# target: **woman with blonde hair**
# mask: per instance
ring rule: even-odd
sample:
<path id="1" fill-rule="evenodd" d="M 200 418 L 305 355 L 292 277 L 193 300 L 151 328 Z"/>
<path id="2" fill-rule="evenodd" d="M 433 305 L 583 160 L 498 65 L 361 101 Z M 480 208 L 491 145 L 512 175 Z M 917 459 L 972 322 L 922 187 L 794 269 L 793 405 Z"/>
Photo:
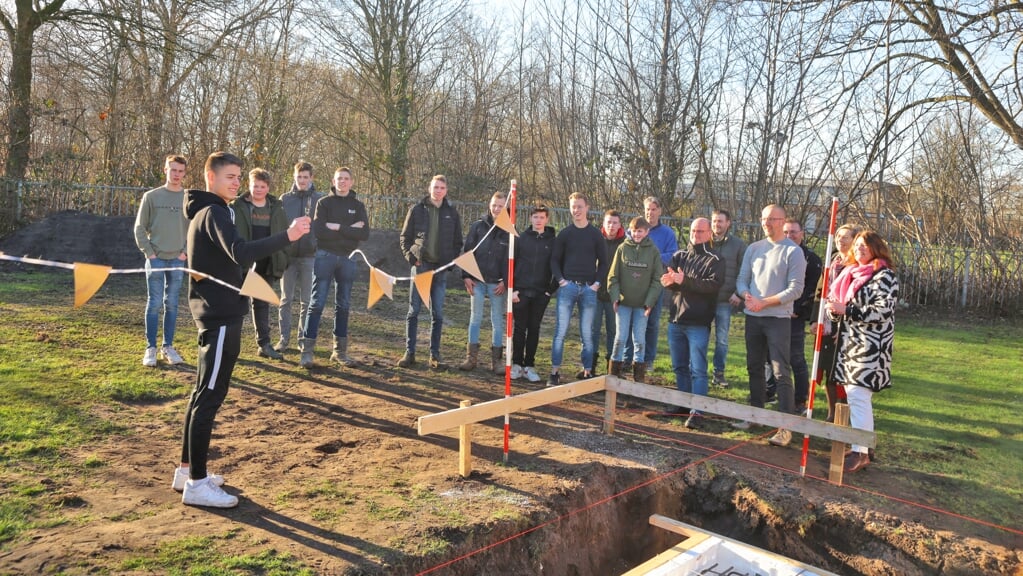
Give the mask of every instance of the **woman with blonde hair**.
<path id="1" fill-rule="evenodd" d="M 829 319 L 842 321 L 839 336 L 838 357 L 833 376 L 836 383 L 844 385 L 850 409 L 850 423 L 853 428 L 874 431 L 872 395 L 891 386 L 891 365 L 894 334 L 894 317 L 898 294 L 898 283 L 888 245 L 876 232 L 867 230 L 857 234 L 846 266 L 831 287 L 825 306 Z M 856 472 L 871 463 L 868 447 L 854 444 L 851 453 L 845 458 L 845 472 Z"/>

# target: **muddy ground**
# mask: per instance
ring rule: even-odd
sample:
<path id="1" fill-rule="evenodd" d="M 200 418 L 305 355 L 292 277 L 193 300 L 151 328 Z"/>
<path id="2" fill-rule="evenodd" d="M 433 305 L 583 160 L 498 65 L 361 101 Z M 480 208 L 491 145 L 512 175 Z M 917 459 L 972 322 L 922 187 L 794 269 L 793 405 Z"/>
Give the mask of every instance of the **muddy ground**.
<path id="1" fill-rule="evenodd" d="M 228 402 L 220 412 L 212 446 L 211 469 L 228 477 L 227 490 L 242 499 L 238 509 L 218 511 L 184 507 L 169 485 L 179 448 L 179 421 L 194 372 L 195 352 L 181 345 L 187 365 L 157 368 L 168 385 L 180 393 L 170 402 L 112 405 L 103 416 L 129 429 L 131 434 L 84 446 L 67 455 L 71 461 L 100 460 L 108 465 L 84 470 L 80 477 L 42 478 L 50 500 L 69 521 L 50 528 L 37 529 L 0 551 L 0 574 L 121 573 L 124 560 L 152 554 L 163 544 L 190 535 L 213 536 L 235 555 L 269 550 L 290 554 L 320 574 L 435 574 L 617 574 L 673 544 L 678 538 L 646 525 L 654 512 L 683 520 L 842 574 L 1023 574 L 1019 536 L 902 501 L 941 507 L 918 489 L 936 480 L 881 460 L 838 487 L 825 483 L 828 445 L 814 441 L 806 478 L 799 477 L 799 442 L 785 449 L 767 445 L 768 429 L 746 436 L 715 420 L 700 431 L 687 431 L 676 421 L 649 419 L 642 413 L 656 406 L 636 405 L 621 410 L 615 436 L 600 434 L 603 398 L 598 394 L 512 416 L 508 465 L 503 464 L 501 421 L 493 420 L 474 426 L 474 470 L 470 478 L 459 477 L 457 431 L 420 438 L 415 430 L 418 417 L 458 406 L 464 398 L 476 403 L 503 396 L 503 378 L 485 372 L 431 371 L 424 364 L 405 370 L 392 367 L 401 352 L 406 290 L 397 289 L 394 302 L 385 299 L 372 311 L 354 308 L 351 351 L 362 365 L 344 370 L 328 366 L 326 345 L 321 345 L 316 369 L 300 369 L 294 350 L 281 362 L 257 360 L 249 326 Z M 138 266 L 131 251 L 107 250 L 108 260 L 89 260 L 74 250 L 122 243 L 130 224 L 62 215 L 0 244 L 0 251 L 68 261 L 90 261 L 122 267 Z M 444 355 L 454 363 L 463 345 L 467 301 L 454 289 L 449 293 Z M 131 309 L 125 320 L 141 324 L 144 297 L 128 279 L 112 279 L 102 297 Z M 394 274 L 404 273 L 384 232 L 369 247 L 375 264 Z M 513 394 L 535 389 L 543 384 L 514 383 Z M 184 307 L 180 318 L 182 335 L 192 330 Z M 428 320 L 420 323 L 420 347 L 424 351 Z M 353 300 L 365 303 L 365 286 L 358 286 Z M 547 362 L 549 337 L 537 357 Z M 61 343 L 59 332 L 40 347 Z M 110 242 L 92 241 L 101 229 Z"/>

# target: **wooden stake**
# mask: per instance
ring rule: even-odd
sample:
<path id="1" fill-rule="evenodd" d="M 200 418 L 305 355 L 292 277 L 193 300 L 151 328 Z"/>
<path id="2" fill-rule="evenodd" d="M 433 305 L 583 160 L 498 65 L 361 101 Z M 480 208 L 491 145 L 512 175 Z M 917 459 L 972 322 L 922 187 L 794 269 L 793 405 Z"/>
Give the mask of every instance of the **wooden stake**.
<path id="1" fill-rule="evenodd" d="M 459 426 L 459 472 L 462 478 L 468 478 L 472 473 L 471 461 L 471 433 L 472 423 L 467 423 Z M 460 402 L 460 407 L 465 408 L 471 405 L 471 400 L 464 400 Z"/>
<path id="2" fill-rule="evenodd" d="M 836 485 L 842 485 L 843 479 L 845 454 L 848 444 L 838 441 L 833 441 L 832 443 L 829 472 L 829 482 Z M 843 403 L 838 403 L 835 407 L 835 413 L 834 424 L 848 427 L 849 423 L 849 408 L 847 404 Z"/>
<path id="3" fill-rule="evenodd" d="M 609 435 L 613 435 L 614 431 L 615 421 L 616 400 L 617 394 L 614 390 L 605 390 L 604 419 L 604 434 Z M 613 376 L 608 376 L 604 378 L 613 378 Z"/>

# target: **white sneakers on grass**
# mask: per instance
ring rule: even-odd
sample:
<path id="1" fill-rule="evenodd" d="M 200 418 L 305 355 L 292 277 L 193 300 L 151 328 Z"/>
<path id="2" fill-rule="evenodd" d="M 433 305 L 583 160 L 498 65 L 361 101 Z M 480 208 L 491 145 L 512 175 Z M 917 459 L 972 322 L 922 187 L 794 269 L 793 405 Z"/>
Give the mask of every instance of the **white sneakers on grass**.
<path id="1" fill-rule="evenodd" d="M 180 364 L 184 362 L 182 358 L 173 346 L 163 346 L 160 350 L 160 355 L 168 364 L 175 365 Z"/>
<path id="2" fill-rule="evenodd" d="M 524 369 L 524 373 L 525 377 L 528 381 L 533 383 L 541 381 L 541 376 L 537 372 L 534 367 L 531 366 Z"/>
<path id="3" fill-rule="evenodd" d="M 145 352 L 144 357 L 142 361 L 142 365 L 146 367 L 157 367 L 157 347 L 148 347 Z"/>
<path id="4" fill-rule="evenodd" d="M 238 498 L 227 493 L 209 477 L 201 480 L 187 480 L 182 495 L 182 503 L 186 505 L 217 508 L 232 508 L 238 505 Z"/>
<path id="5" fill-rule="evenodd" d="M 521 379 L 524 375 L 524 371 L 521 365 L 513 364 L 511 368 L 510 377 L 512 380 L 516 380 Z"/>
<path id="6" fill-rule="evenodd" d="M 177 467 L 175 470 L 174 477 L 172 483 L 172 488 L 176 491 L 180 492 L 184 490 L 186 484 L 189 479 L 188 469 Z M 207 479 L 208 479 L 218 486 L 222 486 L 225 482 L 223 475 L 212 474 L 208 474 Z"/>

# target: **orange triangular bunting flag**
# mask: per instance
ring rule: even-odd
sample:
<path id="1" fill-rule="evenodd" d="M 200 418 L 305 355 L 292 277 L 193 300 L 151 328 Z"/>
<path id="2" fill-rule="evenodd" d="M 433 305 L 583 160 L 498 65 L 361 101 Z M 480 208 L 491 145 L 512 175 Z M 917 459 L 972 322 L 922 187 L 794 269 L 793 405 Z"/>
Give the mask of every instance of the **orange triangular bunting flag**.
<path id="1" fill-rule="evenodd" d="M 453 261 L 453 263 L 469 274 L 477 279 L 481 282 L 485 281 L 479 268 L 474 252 L 465 252 Z"/>
<path id="2" fill-rule="evenodd" d="M 247 274 L 240 291 L 241 295 L 247 296 L 265 301 L 276 306 L 280 306 L 280 300 L 273 288 L 258 274 L 253 270 Z"/>
<path id="3" fill-rule="evenodd" d="M 380 300 L 382 296 L 386 295 L 393 300 L 393 286 L 394 278 L 386 274 L 375 268 L 371 267 L 370 271 L 369 292 L 367 308 L 371 308 Z"/>
<path id="4" fill-rule="evenodd" d="M 495 225 L 505 231 L 514 236 L 518 236 L 517 231 L 507 211 L 505 210 L 501 210 L 495 220 Z"/>
<path id="5" fill-rule="evenodd" d="M 108 266 L 82 263 L 76 262 L 73 269 L 75 285 L 74 307 L 80 307 L 90 300 L 91 298 L 105 282 L 112 267 Z"/>
<path id="6" fill-rule="evenodd" d="M 434 271 L 430 270 L 416 274 L 413 281 L 422 301 L 424 302 L 428 309 L 432 310 L 431 305 L 430 295 Z"/>
<path id="7" fill-rule="evenodd" d="M 189 272 L 190 277 L 192 278 L 193 282 L 198 282 L 206 278 L 206 276 L 193 272 Z"/>

